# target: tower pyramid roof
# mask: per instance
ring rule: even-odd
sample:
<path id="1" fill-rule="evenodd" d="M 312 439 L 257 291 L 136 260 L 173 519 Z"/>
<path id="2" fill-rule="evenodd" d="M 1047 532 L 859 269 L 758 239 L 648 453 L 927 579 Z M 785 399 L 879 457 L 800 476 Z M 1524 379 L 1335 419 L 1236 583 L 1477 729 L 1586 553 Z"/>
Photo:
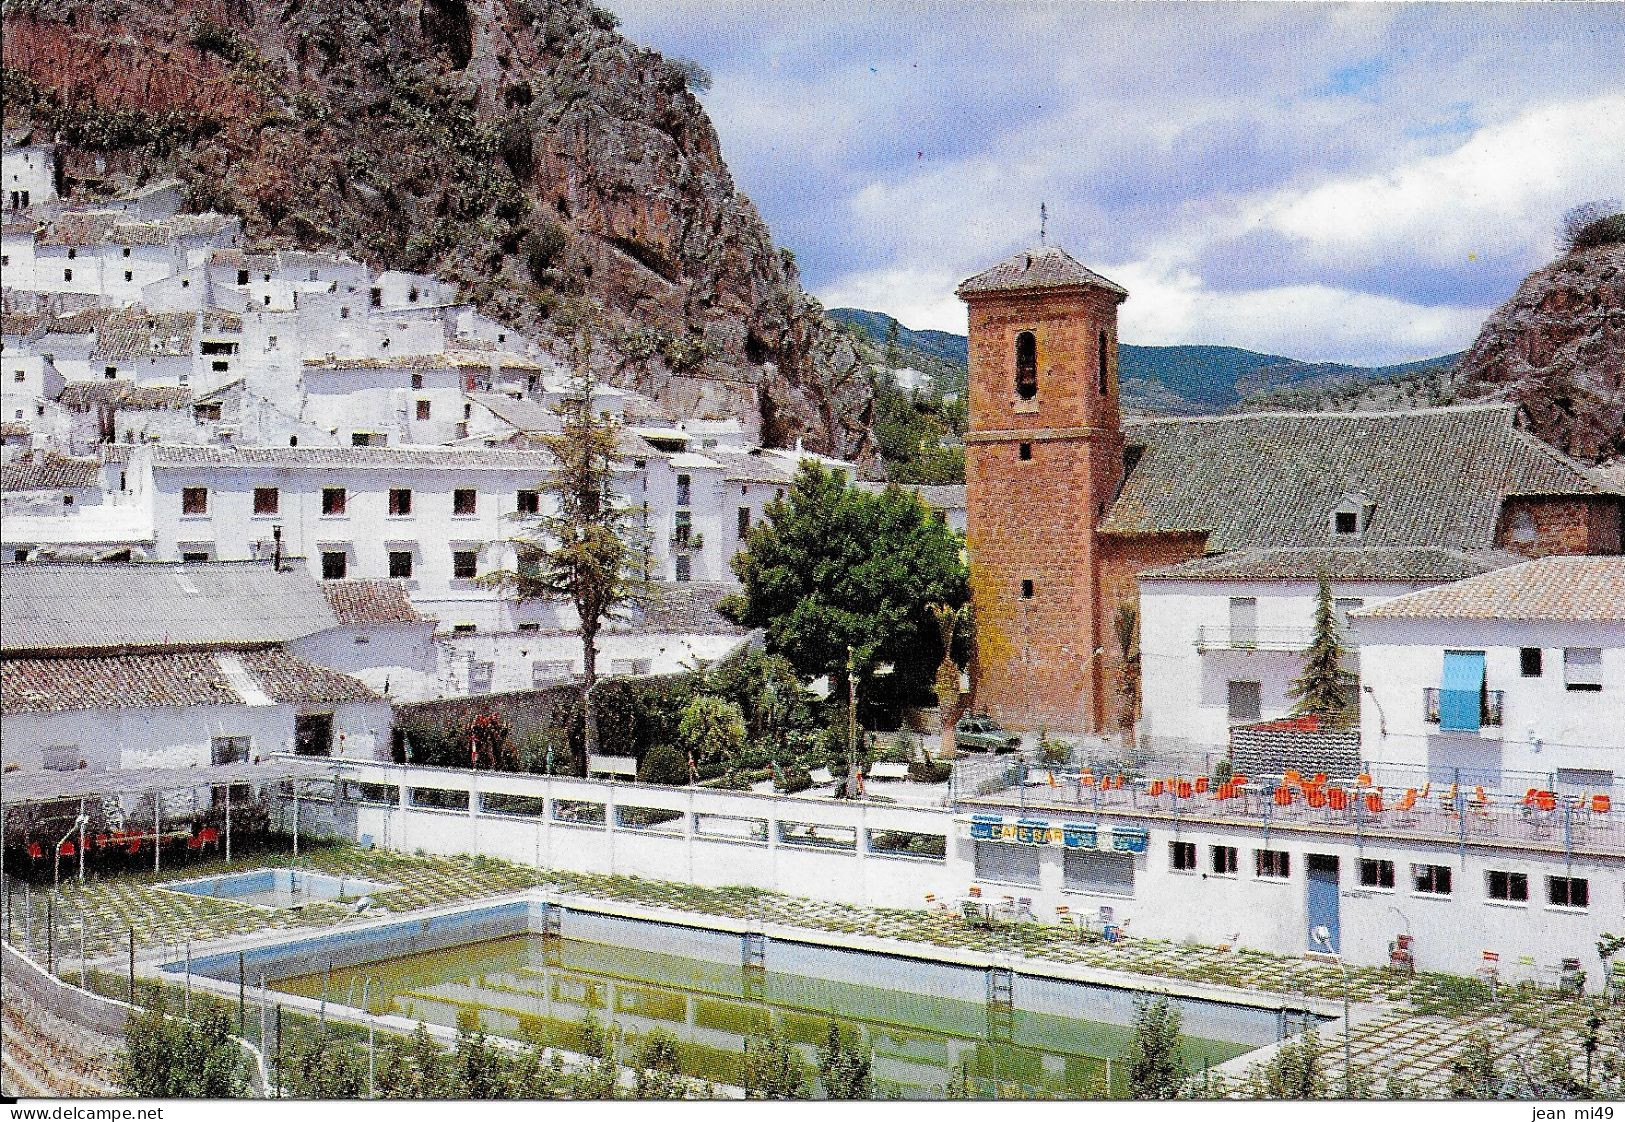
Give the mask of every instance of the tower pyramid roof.
<path id="1" fill-rule="evenodd" d="M 1128 297 L 1127 290 L 1083 265 L 1059 247 L 1045 246 L 1020 252 L 962 282 L 955 291 L 962 298 L 970 296 L 1001 292 L 1084 287 L 1096 288 L 1114 294 L 1120 302 Z"/>

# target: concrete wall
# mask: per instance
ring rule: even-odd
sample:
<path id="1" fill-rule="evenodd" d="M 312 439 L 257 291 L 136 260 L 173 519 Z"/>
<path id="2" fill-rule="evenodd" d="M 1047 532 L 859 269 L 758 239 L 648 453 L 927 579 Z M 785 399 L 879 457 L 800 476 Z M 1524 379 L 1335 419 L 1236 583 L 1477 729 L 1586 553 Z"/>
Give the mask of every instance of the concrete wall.
<path id="1" fill-rule="evenodd" d="M 1373 761 L 1542 773 L 1571 768 L 1599 770 L 1625 776 L 1625 621 L 1605 623 L 1543 624 L 1484 621 L 1369 619 L 1359 622 L 1366 645 L 1362 707 L 1362 738 L 1366 758 Z M 1487 690 L 1503 692 L 1502 724 L 1482 727 L 1478 733 L 1443 732 L 1425 720 L 1424 689 L 1440 687 L 1444 650 L 1484 651 Z M 1603 689 L 1595 692 L 1565 688 L 1564 648 L 1602 648 Z M 1537 647 L 1542 650 L 1542 675 L 1528 678 L 1521 675 L 1520 648 Z"/>

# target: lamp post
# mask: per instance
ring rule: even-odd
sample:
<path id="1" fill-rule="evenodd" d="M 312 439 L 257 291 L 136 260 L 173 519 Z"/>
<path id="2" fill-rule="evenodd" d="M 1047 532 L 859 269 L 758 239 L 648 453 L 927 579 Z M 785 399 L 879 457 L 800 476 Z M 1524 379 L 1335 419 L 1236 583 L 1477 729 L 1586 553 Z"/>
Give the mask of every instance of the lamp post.
<path id="1" fill-rule="evenodd" d="M 1333 958 L 1340 970 L 1343 984 L 1344 1060 L 1344 1092 L 1346 1097 L 1352 1097 L 1351 1038 L 1349 977 L 1347 966 L 1343 958 L 1331 945 L 1331 933 L 1326 925 L 1318 925 L 1313 930 L 1311 938 L 1324 949 L 1324 953 Z"/>
<path id="2" fill-rule="evenodd" d="M 54 858 L 54 888 L 59 891 L 60 885 L 60 861 L 62 845 L 77 832 L 81 833 L 80 843 L 82 848 L 83 839 L 82 832 L 88 820 L 86 815 L 81 813 L 56 844 Z"/>

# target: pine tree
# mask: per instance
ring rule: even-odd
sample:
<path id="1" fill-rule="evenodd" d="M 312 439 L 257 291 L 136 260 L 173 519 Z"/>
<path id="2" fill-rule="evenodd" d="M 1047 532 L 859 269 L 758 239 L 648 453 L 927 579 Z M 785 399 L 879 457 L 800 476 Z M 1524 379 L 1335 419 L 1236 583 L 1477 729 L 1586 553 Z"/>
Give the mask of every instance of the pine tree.
<path id="1" fill-rule="evenodd" d="M 1342 666 L 1343 645 L 1335 613 L 1329 578 L 1323 570 L 1318 577 L 1318 593 L 1313 638 L 1306 653 L 1303 672 L 1289 685 L 1288 696 L 1294 699 L 1292 716 L 1317 715 L 1334 727 L 1352 725 L 1359 712 L 1353 698 L 1356 676 Z"/>
<path id="2" fill-rule="evenodd" d="M 491 573 L 484 582 L 515 591 L 520 599 L 567 600 L 577 611 L 583 650 L 583 688 L 586 752 L 596 753 L 599 733 L 591 694 L 597 681 L 596 637 L 606 618 L 620 606 L 647 602 L 652 590 L 646 579 L 648 544 L 632 524 L 631 509 L 618 502 L 614 490 L 620 427 L 613 417 L 594 408 L 596 381 L 590 366 L 591 343 L 584 334 L 577 342 L 573 382 L 561 406 L 562 432 L 541 438 L 557 463 L 552 475 L 538 486 L 541 513 L 517 516 L 527 522 L 526 532 L 512 540 L 519 559 L 517 570 Z"/>

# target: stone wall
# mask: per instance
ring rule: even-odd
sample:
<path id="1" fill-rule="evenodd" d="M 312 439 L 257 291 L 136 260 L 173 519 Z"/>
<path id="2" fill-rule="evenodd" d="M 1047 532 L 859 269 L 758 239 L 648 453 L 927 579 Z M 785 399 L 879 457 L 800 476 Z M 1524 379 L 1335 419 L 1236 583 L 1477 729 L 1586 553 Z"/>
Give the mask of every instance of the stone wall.
<path id="1" fill-rule="evenodd" d="M 1585 497 L 1559 497 L 1525 496 L 1508 498 L 1505 502 L 1497 534 L 1497 544 L 1506 549 L 1532 558 L 1551 555 L 1618 554 L 1622 549 L 1621 501 L 1611 496 Z M 1527 530 L 1532 523 L 1532 536 Z"/>

